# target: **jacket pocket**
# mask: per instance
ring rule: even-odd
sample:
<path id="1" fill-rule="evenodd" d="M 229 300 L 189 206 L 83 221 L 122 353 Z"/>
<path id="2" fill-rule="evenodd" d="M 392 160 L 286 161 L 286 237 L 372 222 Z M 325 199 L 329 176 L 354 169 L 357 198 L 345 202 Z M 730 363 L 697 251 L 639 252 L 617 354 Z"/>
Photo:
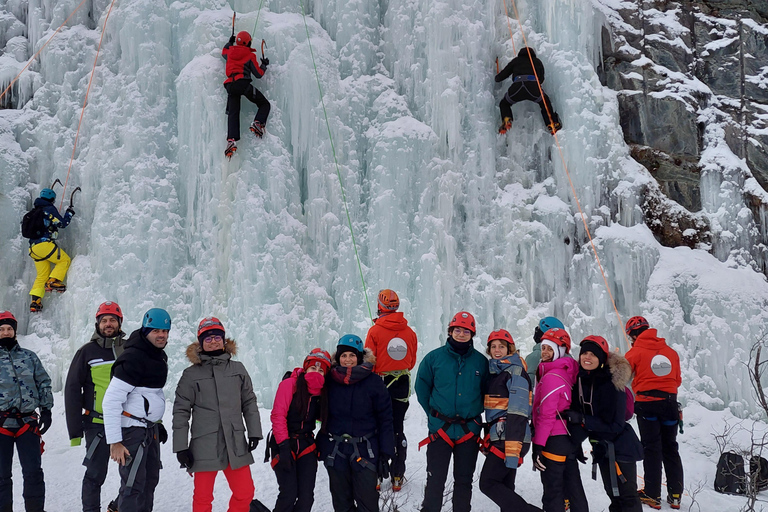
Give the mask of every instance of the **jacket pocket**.
<path id="1" fill-rule="evenodd" d="M 245 426 L 243 425 L 242 420 L 238 422 L 233 422 L 232 425 L 234 446 L 234 450 L 235 455 L 240 456 L 245 456 L 248 452 L 248 443 L 247 443 Z"/>

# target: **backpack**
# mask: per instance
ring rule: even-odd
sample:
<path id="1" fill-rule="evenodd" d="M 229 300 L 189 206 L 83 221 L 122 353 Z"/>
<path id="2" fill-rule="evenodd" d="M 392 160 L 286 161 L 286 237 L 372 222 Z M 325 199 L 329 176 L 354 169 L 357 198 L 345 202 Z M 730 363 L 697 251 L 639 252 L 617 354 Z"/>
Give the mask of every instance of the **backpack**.
<path id="1" fill-rule="evenodd" d="M 718 492 L 726 494 L 735 494 L 744 495 L 746 492 L 746 477 L 743 457 L 733 452 L 724 452 L 721 455 L 717 465 L 716 474 L 714 482 L 714 489 Z"/>
<path id="2" fill-rule="evenodd" d="M 634 394 L 630 388 L 630 387 L 625 386 L 626 403 L 625 422 L 631 420 L 634 415 L 635 405 L 635 398 Z"/>
<path id="3" fill-rule="evenodd" d="M 37 239 L 41 238 L 47 234 L 48 230 L 45 224 L 46 215 L 44 207 L 40 206 L 37 206 L 25 214 L 21 222 L 21 232 L 23 237 L 29 239 Z"/>
<path id="4" fill-rule="evenodd" d="M 755 490 L 759 492 L 768 488 L 768 460 L 762 457 L 756 455 L 751 457 L 749 467 L 750 465 L 750 478 Z"/>

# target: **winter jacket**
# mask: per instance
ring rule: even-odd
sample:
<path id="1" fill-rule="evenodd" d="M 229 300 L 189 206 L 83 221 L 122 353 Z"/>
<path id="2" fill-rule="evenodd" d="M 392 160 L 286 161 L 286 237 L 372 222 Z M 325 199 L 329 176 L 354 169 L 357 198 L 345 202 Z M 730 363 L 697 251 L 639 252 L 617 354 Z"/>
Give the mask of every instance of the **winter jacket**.
<path id="1" fill-rule="evenodd" d="M 666 344 L 665 339 L 657 337 L 657 329 L 647 329 L 638 336 L 632 347 L 626 354 L 626 358 L 630 365 L 634 374 L 632 386 L 636 401 L 641 402 L 659 400 L 664 398 L 644 395 L 646 392 L 659 391 L 670 394 L 676 394 L 681 382 L 681 372 L 678 354 Z"/>
<path id="2" fill-rule="evenodd" d="M 192 365 L 184 370 L 177 386 L 173 408 L 173 451 L 177 453 L 190 448 L 194 462 L 189 472 L 224 470 L 230 465 L 233 470 L 252 464 L 254 460 L 248 448 L 246 436 L 261 439 L 262 435 L 259 411 L 250 376 L 242 363 L 231 359 L 236 353 L 236 342 L 226 338 L 223 354 L 216 356 L 202 355 L 200 343 L 196 341 L 188 346 L 186 354 Z M 192 421 L 190 441 L 190 416 Z"/>
<path id="3" fill-rule="evenodd" d="M 165 408 L 165 398 L 163 390 L 167 377 L 167 356 L 163 350 L 152 345 L 142 334 L 139 328 L 130 335 L 123 352 L 116 360 L 112 368 L 112 378 L 102 400 L 106 442 L 111 444 L 123 441 L 121 427 L 148 427 L 146 422 L 124 416 L 123 412 L 150 422 L 158 422 L 162 419 Z"/>
<path id="4" fill-rule="evenodd" d="M 260 78 L 264 75 L 265 69 L 262 69 L 258 61 L 256 50 L 250 47 L 241 45 L 235 45 L 227 43 L 222 50 L 222 55 L 226 61 L 226 65 L 225 70 L 227 77 L 225 84 L 238 80 L 243 79 L 250 81 L 252 76 Z"/>
<path id="5" fill-rule="evenodd" d="M 29 244 L 31 246 L 39 243 L 56 240 L 58 235 L 58 229 L 67 227 L 71 220 L 73 215 L 70 211 L 66 211 L 64 215 L 62 216 L 52 202 L 42 198 L 37 198 L 34 202 L 34 208 L 41 207 L 44 209 L 44 224 L 47 229 L 47 233 L 43 237 L 36 239 L 30 239 Z"/>
<path id="6" fill-rule="evenodd" d="M 318 405 L 319 394 L 311 396 L 306 410 L 299 412 L 293 402 L 297 399 L 296 395 L 297 377 L 303 373 L 303 368 L 295 368 L 290 377 L 283 380 L 278 387 L 270 417 L 272 425 L 272 433 L 278 445 L 294 435 L 305 434 L 313 434 L 320 411 Z"/>
<path id="7" fill-rule="evenodd" d="M 553 361 L 540 363 L 537 372 L 537 382 L 534 393 L 533 412 L 534 434 L 533 441 L 535 445 L 546 446 L 548 437 L 569 434 L 565 421 L 559 418 L 557 413 L 567 409 L 571 406 L 572 388 L 575 383 L 579 368 L 578 363 L 572 358 L 566 355 Z"/>
<path id="8" fill-rule="evenodd" d="M 483 399 L 490 376 L 487 358 L 471 346 L 466 354 L 460 355 L 448 343 L 429 352 L 422 361 L 419 367 L 415 384 L 415 390 L 420 404 L 428 416 L 428 427 L 431 435 L 444 427 L 446 422 L 432 415 L 432 411 L 436 411 L 442 415 L 452 418 L 469 420 L 466 425 L 473 433 L 479 435 L 481 427 L 481 415 L 483 411 Z M 453 424 L 444 430 L 451 440 L 458 440 L 466 434 L 461 424 Z"/>
<path id="9" fill-rule="evenodd" d="M 535 385 L 536 380 L 536 375 L 537 369 L 541 359 L 541 344 L 536 342 L 531 352 L 525 359 L 526 364 L 527 368 L 527 372 L 531 383 Z"/>
<path id="10" fill-rule="evenodd" d="M 366 338 L 365 347 L 371 350 L 376 359 L 375 372 L 380 375 L 395 371 L 412 370 L 416 363 L 417 349 L 417 337 L 415 333 L 408 325 L 407 321 L 401 312 L 394 312 L 377 318 L 374 325 L 369 330 Z"/>
<path id="11" fill-rule="evenodd" d="M 53 406 L 53 397 L 51 387 L 51 380 L 38 357 L 33 351 L 21 348 L 16 342 L 11 349 L 0 347 L 0 412 L 8 412 L 14 410 L 22 414 L 33 413 L 38 407 L 42 410 L 51 410 Z M 0 417 L 0 427 L 6 428 L 17 428 L 34 420 L 33 415 L 21 419 L 7 418 L 3 423 Z"/>
<path id="12" fill-rule="evenodd" d="M 328 416 L 325 428 L 316 437 L 321 456 L 325 460 L 326 466 L 342 466 L 348 463 L 355 447 L 366 463 L 352 466 L 358 470 L 372 465 L 375 470 L 380 454 L 390 459 L 394 454 L 394 432 L 391 399 L 382 379 L 372 371 L 375 364 L 375 358 L 369 349 L 365 349 L 364 363 L 350 368 L 334 365 L 326 378 L 328 405 Z M 332 457 L 337 442 L 331 436 L 341 436 L 345 434 L 356 438 L 369 437 L 368 441 L 361 441 L 354 443 L 338 442 L 340 453 Z"/>
<path id="13" fill-rule="evenodd" d="M 530 443 L 531 437 L 529 422 L 532 410 L 532 387 L 518 353 L 498 359 L 491 359 L 489 363 L 490 379 L 484 401 L 486 422 L 490 425 L 489 442 L 504 454 L 506 467 L 516 469 L 523 454 L 524 443 Z"/>
<path id="14" fill-rule="evenodd" d="M 496 75 L 495 82 L 501 82 L 511 75 L 515 77 L 520 76 L 537 76 L 539 83 L 543 83 L 545 79 L 545 72 L 543 64 L 536 56 L 534 51 L 529 48 L 523 48 L 513 60 L 509 62 L 501 72 Z M 526 51 L 530 52 L 530 58 Z M 531 59 L 533 62 L 533 66 L 531 66 Z"/>
<path id="15" fill-rule="evenodd" d="M 96 328 L 90 341 L 81 347 L 76 353 L 70 365 L 66 380 L 64 392 L 67 426 L 70 440 L 82 438 L 84 427 L 93 423 L 98 424 L 103 424 L 102 413 L 102 400 L 110 381 L 112 367 L 115 360 L 123 352 L 125 335 L 121 330 L 116 336 L 109 338 L 103 337 Z M 88 411 L 86 415 L 83 410 Z"/>
<path id="16" fill-rule="evenodd" d="M 642 446 L 635 432 L 625 419 L 627 395 L 624 388 L 630 382 L 632 370 L 627 360 L 617 353 L 609 353 L 605 366 L 592 371 L 581 369 L 574 387 L 571 408 L 584 414 L 583 429 L 576 427 L 571 429 L 575 440 L 579 445 L 587 435 L 593 446 L 593 459 L 599 463 L 607 454 L 608 441 L 614 445 L 616 459 L 620 462 L 635 462 L 643 459 Z"/>

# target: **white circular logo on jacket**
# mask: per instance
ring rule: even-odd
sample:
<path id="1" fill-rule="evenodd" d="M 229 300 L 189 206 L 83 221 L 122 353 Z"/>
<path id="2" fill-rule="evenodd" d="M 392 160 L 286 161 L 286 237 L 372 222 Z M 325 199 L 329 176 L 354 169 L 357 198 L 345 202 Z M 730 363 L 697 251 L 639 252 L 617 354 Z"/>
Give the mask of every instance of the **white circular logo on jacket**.
<path id="1" fill-rule="evenodd" d="M 406 342 L 402 338 L 396 337 L 389 341 L 387 348 L 387 354 L 392 360 L 399 361 L 405 358 L 408 350 Z"/>
<path id="2" fill-rule="evenodd" d="M 661 377 L 669 375 L 672 371 L 672 364 L 670 360 L 665 356 L 660 354 L 653 357 L 651 363 L 651 369 L 654 374 Z"/>

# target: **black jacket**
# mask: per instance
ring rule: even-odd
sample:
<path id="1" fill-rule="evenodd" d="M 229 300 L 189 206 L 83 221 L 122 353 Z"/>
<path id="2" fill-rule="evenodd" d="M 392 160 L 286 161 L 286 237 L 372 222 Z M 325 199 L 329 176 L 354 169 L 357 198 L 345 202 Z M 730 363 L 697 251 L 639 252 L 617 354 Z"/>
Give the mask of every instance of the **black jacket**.
<path id="1" fill-rule="evenodd" d="M 112 368 L 112 377 L 116 377 L 129 384 L 136 387 L 163 388 L 166 382 L 168 373 L 167 358 L 165 351 L 154 346 L 141 334 L 141 329 L 136 329 L 130 336 L 125 346 L 125 350 L 117 359 Z"/>
<path id="2" fill-rule="evenodd" d="M 517 57 L 510 61 L 502 71 L 496 75 L 495 82 L 501 82 L 510 76 L 530 75 L 534 75 L 534 69 L 540 83 L 543 83 L 545 79 L 545 72 L 543 64 L 536 56 L 534 50 L 525 47 L 520 50 Z M 533 60 L 533 66 L 531 66 L 531 60 Z"/>

